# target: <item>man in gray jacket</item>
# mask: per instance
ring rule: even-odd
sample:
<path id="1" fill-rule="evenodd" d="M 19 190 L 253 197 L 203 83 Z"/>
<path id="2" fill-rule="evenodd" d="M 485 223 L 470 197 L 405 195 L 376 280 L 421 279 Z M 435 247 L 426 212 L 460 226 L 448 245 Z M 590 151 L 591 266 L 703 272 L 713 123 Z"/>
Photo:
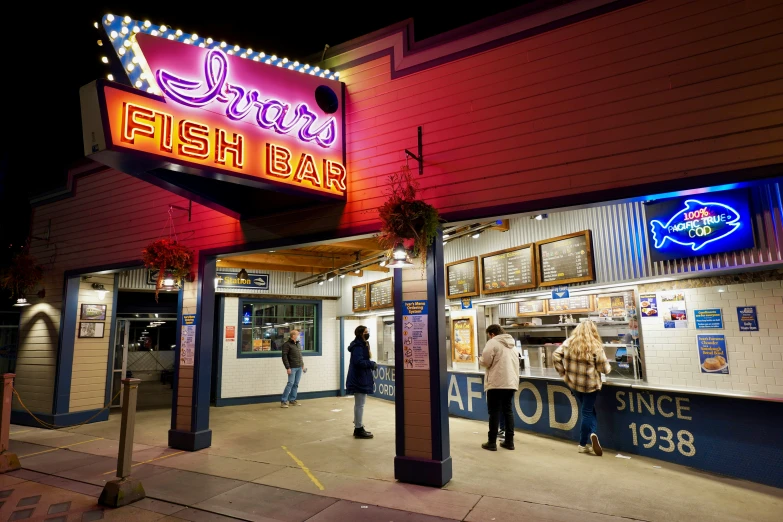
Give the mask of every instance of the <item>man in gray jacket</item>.
<path id="1" fill-rule="evenodd" d="M 290 403 L 292 405 L 299 405 L 296 399 L 297 397 L 298 385 L 301 378 L 304 366 L 302 355 L 302 348 L 299 342 L 299 331 L 295 330 L 291 330 L 289 339 L 282 345 L 282 360 L 287 372 L 288 378 L 282 397 L 281 407 L 288 408 Z"/>
<path id="2" fill-rule="evenodd" d="M 513 337 L 505 332 L 501 326 L 494 324 L 488 327 L 486 331 L 489 339 L 480 358 L 480 365 L 486 368 L 485 381 L 485 389 L 489 414 L 489 425 L 488 442 L 482 444 L 482 448 L 491 451 L 497 451 L 497 440 L 500 415 L 503 414 L 505 423 L 505 440 L 499 445 L 505 449 L 514 450 L 514 420 L 512 410 L 512 403 L 514 395 L 519 385 L 519 360 L 515 349 L 515 341 Z"/>

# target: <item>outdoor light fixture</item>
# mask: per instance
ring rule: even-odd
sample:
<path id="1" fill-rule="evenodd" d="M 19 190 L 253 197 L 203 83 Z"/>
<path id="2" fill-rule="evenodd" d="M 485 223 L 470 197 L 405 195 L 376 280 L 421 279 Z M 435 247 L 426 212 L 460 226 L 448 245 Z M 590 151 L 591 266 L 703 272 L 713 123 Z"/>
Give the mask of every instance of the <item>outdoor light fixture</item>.
<path id="1" fill-rule="evenodd" d="M 12 306 L 22 307 L 26 306 L 30 306 L 30 305 L 24 296 L 22 296 L 17 299 L 15 304 Z"/>
<path id="2" fill-rule="evenodd" d="M 328 278 L 329 283 L 330 282 L 334 280 L 335 278 L 335 274 L 330 274 Z"/>
<path id="3" fill-rule="evenodd" d="M 405 260 L 408 256 L 407 250 L 406 250 L 402 244 L 398 244 L 394 249 L 392 255 L 394 260 Z"/>
<path id="4" fill-rule="evenodd" d="M 478 231 L 474 233 L 470 236 L 474 239 L 478 239 L 481 234 L 481 231 Z"/>
<path id="5" fill-rule="evenodd" d="M 318 285 L 321 286 L 325 283 L 324 282 L 323 280 L 319 280 Z"/>
<path id="6" fill-rule="evenodd" d="M 238 272 L 237 277 L 239 279 L 249 279 L 249 276 L 247 271 L 243 268 Z"/>
<path id="7" fill-rule="evenodd" d="M 342 279 L 343 279 L 347 276 L 344 274 L 340 274 L 339 278 L 340 277 Z"/>
<path id="8" fill-rule="evenodd" d="M 94 283 L 93 282 L 92 287 L 97 293 L 98 299 L 102 301 L 105 297 L 107 293 L 105 289 L 103 284 L 98 283 Z"/>
<path id="9" fill-rule="evenodd" d="M 385 259 L 383 260 L 379 263 L 380 267 L 385 267 L 387 263 L 387 262 Z"/>
<path id="10" fill-rule="evenodd" d="M 544 219 L 548 218 L 548 215 L 546 214 L 539 214 L 531 218 L 539 221 Z"/>

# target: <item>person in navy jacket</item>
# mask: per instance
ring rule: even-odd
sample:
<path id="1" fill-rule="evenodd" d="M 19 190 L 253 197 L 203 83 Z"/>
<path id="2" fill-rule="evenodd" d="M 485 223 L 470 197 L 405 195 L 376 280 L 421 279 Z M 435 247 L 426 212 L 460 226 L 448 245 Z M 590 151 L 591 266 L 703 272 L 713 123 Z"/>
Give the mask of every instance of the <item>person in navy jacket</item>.
<path id="1" fill-rule="evenodd" d="M 348 394 L 353 394 L 355 398 L 354 415 L 354 437 L 361 439 L 373 439 L 373 434 L 365 430 L 363 423 L 363 413 L 367 395 L 374 393 L 374 380 L 373 371 L 377 366 L 376 362 L 372 361 L 368 340 L 370 335 L 366 326 L 360 325 L 355 330 L 355 338 L 350 344 L 347 350 L 351 353 L 346 382 L 346 390 Z"/>

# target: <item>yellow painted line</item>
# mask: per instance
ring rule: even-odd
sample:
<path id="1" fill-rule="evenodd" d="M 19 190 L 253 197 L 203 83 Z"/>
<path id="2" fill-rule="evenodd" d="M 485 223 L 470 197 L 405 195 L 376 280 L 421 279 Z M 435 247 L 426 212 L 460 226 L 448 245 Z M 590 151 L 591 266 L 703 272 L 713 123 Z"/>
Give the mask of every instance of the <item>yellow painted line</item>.
<path id="1" fill-rule="evenodd" d="M 324 487 L 312 473 L 304 464 L 304 463 L 288 450 L 286 446 L 281 446 L 284 451 L 288 454 L 318 488 L 319 490 L 324 491 L 325 489 Z"/>
<path id="2" fill-rule="evenodd" d="M 30 430 L 25 430 L 14 432 L 9 433 L 10 437 L 11 436 L 15 435 L 32 431 L 35 431 L 32 429 L 28 429 Z"/>
<path id="3" fill-rule="evenodd" d="M 21 458 L 30 457 L 55 451 L 68 448 L 74 446 L 99 440 L 103 440 L 103 438 L 97 438 L 89 440 L 75 443 L 45 450 L 38 452 L 20 456 L 18 457 Z"/>
<path id="4" fill-rule="evenodd" d="M 184 453 L 184 451 L 179 451 L 169 454 L 168 454 L 134 464 L 130 467 L 134 467 L 167 458 Z M 106 475 L 117 472 L 116 469 L 102 474 Z"/>

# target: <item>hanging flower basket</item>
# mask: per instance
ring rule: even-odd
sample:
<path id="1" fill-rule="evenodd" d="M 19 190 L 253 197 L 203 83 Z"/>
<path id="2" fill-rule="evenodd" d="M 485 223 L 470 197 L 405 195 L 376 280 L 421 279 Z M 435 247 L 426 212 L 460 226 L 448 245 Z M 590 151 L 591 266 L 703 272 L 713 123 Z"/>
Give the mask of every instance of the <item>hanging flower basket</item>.
<path id="1" fill-rule="evenodd" d="M 35 287 L 43 278 L 43 267 L 37 264 L 35 258 L 29 254 L 25 253 L 19 253 L 13 257 L 9 266 L 0 273 L 0 287 L 10 291 L 13 298 L 20 298 L 24 297 L 26 293 Z"/>
<path id="2" fill-rule="evenodd" d="M 192 250 L 180 244 L 175 240 L 166 238 L 153 241 L 143 250 L 143 261 L 146 267 L 152 269 L 156 269 L 159 271 L 156 283 L 155 297 L 157 303 L 159 291 L 162 287 L 163 281 L 167 275 L 178 281 L 188 276 L 191 272 L 194 258 L 194 254 Z"/>
<path id="3" fill-rule="evenodd" d="M 390 252 L 397 246 L 401 244 L 412 251 L 413 255 L 421 258 L 423 267 L 426 262 L 427 250 L 434 240 L 440 225 L 440 217 L 436 208 L 429 204 L 417 198 L 418 184 L 412 177 L 411 172 L 407 166 L 403 166 L 399 172 L 390 176 L 390 188 L 387 201 L 380 207 L 379 214 L 382 224 L 381 231 L 379 235 L 379 245 Z"/>

